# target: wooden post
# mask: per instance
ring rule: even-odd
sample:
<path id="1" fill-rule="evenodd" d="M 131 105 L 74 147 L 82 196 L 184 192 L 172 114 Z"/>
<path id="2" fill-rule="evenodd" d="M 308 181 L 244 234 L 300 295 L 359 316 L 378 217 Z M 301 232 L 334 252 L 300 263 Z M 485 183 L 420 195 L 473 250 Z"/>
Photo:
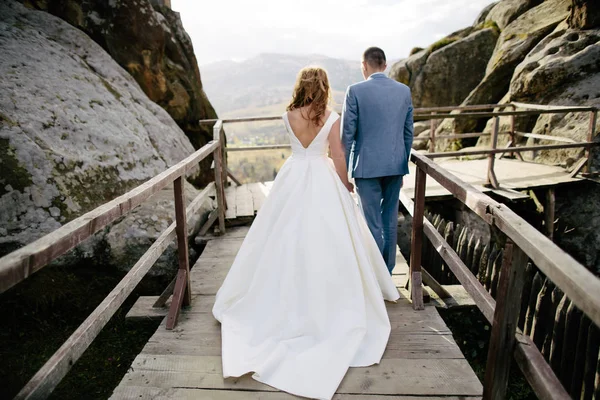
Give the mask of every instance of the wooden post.
<path id="1" fill-rule="evenodd" d="M 515 337 L 519 315 L 525 270 L 528 259 L 524 252 L 509 240 L 505 247 L 496 305 L 494 313 L 489 349 L 485 374 L 483 400 L 498 400 L 505 399 L 509 373 L 514 347 L 516 342 Z"/>
<path id="2" fill-rule="evenodd" d="M 226 145 L 226 141 L 225 132 L 223 127 L 221 124 L 221 128 L 219 134 L 219 139 L 221 144 L 220 149 L 221 147 L 221 177 L 223 184 L 223 191 L 227 187 L 228 179 L 228 175 Z M 227 200 L 224 196 L 224 203 L 227 208 Z"/>
<path id="3" fill-rule="evenodd" d="M 191 299 L 189 265 L 189 261 L 186 214 L 185 193 L 184 188 L 185 176 L 183 175 L 174 181 L 174 188 L 176 223 L 176 229 L 178 248 L 178 254 L 179 268 L 173 294 L 173 300 L 170 307 L 166 327 L 167 331 L 173 329 L 176 325 L 180 310 L 182 305 L 187 306 L 191 304 Z"/>
<path id="4" fill-rule="evenodd" d="M 421 262 L 423 233 L 423 225 L 425 198 L 426 176 L 426 172 L 417 166 L 416 173 L 416 180 L 414 202 L 414 211 L 412 225 L 410 268 L 410 273 L 409 277 L 411 281 L 410 292 L 414 310 L 424 310 L 422 287 Z"/>
<path id="5" fill-rule="evenodd" d="M 545 221 L 546 233 L 549 239 L 553 240 L 554 225 L 555 219 L 555 192 L 554 188 L 549 188 L 546 194 L 545 217 Z"/>
<path id="6" fill-rule="evenodd" d="M 213 139 L 219 142 L 219 147 L 214 152 L 214 168 L 216 192 L 219 214 L 218 218 L 219 224 L 219 229 L 221 234 L 225 234 L 225 200 L 222 172 L 221 157 L 223 150 L 222 151 L 223 144 L 220 139 L 221 135 L 222 121 L 218 121 L 213 128 Z"/>
<path id="7" fill-rule="evenodd" d="M 510 119 L 510 133 L 509 131 L 512 148 L 513 147 L 517 147 L 516 144 L 516 116 L 511 114 Z M 520 152 L 512 153 L 511 151 L 510 156 L 512 157 L 514 156 L 521 161 L 525 161 L 524 160 Z M 511 105 L 512 111 L 516 111 L 516 105 Z"/>
<path id="8" fill-rule="evenodd" d="M 593 142 L 595 138 L 595 133 L 597 121 L 597 110 L 595 110 L 590 112 L 589 130 L 587 140 L 589 142 Z M 592 161 L 592 154 L 591 156 L 592 147 L 590 144 L 586 149 L 587 164 L 586 167 L 586 173 L 591 173 Z"/>
<path id="9" fill-rule="evenodd" d="M 495 154 L 488 154 L 488 164 L 487 179 L 486 186 L 491 186 L 496 189 L 500 187 L 496 177 L 494 170 L 495 158 Z M 495 151 L 497 147 L 499 124 L 499 117 L 495 116 L 494 119 L 493 128 L 491 138 L 491 149 Z"/>
<path id="10" fill-rule="evenodd" d="M 431 119 L 430 122 L 430 141 L 429 152 L 434 153 L 435 151 L 435 146 L 436 142 L 435 133 L 437 126 L 437 120 L 435 119 Z M 436 112 L 432 112 L 431 114 L 432 116 L 436 114 Z"/>

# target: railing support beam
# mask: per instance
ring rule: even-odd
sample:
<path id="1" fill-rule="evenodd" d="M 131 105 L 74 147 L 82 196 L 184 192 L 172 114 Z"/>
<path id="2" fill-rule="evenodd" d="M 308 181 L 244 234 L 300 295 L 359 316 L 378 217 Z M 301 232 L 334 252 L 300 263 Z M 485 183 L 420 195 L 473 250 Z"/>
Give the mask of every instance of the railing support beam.
<path id="1" fill-rule="evenodd" d="M 500 400 L 505 399 L 511 362 L 516 341 L 515 337 L 521 305 L 521 295 L 524 283 L 525 268 L 528 260 L 524 252 L 509 240 L 505 247 L 496 301 L 485 374 L 483 400 Z"/>
<path id="2" fill-rule="evenodd" d="M 410 261 L 410 273 L 409 278 L 411 283 L 410 286 L 411 290 L 410 293 L 414 310 L 420 310 L 424 309 L 422 286 L 421 264 L 424 214 L 425 197 L 426 179 L 427 175 L 425 171 L 417 167 L 414 203 L 414 212 L 412 224 L 411 252 Z"/>

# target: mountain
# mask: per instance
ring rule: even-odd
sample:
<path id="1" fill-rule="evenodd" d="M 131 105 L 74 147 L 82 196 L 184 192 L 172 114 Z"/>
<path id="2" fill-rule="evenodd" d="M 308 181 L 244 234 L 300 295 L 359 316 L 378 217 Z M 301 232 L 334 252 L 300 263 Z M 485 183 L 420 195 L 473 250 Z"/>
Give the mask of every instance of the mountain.
<path id="1" fill-rule="evenodd" d="M 269 115 L 285 112 L 285 106 L 290 99 L 297 74 L 301 68 L 310 65 L 318 65 L 324 67 L 328 72 L 331 86 L 333 90 L 334 107 L 340 109 L 346 87 L 363 79 L 358 61 L 333 58 L 321 55 L 293 55 L 265 53 L 241 62 L 229 61 L 221 61 L 202 66 L 202 79 L 205 90 L 220 117 L 237 117 L 253 115 Z"/>

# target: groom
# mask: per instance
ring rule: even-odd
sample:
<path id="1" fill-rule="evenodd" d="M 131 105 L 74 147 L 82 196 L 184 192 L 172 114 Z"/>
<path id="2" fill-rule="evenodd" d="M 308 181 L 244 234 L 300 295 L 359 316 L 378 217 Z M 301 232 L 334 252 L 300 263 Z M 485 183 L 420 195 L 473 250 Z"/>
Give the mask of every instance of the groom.
<path id="1" fill-rule="evenodd" d="M 404 175 L 408 174 L 408 162 L 413 140 L 413 110 L 410 89 L 405 85 L 388 78 L 383 72 L 386 68 L 386 58 L 382 49 L 375 47 L 370 47 L 364 52 L 362 60 L 362 73 L 365 81 L 349 86 L 347 90 L 342 115 L 342 141 L 346 150 L 346 159 L 349 170 L 354 178 L 360 205 L 365 216 L 368 226 L 376 241 L 391 274 L 395 264 L 397 236 L 397 222 L 399 195 Z M 352 166 L 350 162 L 350 152 L 353 152 Z"/>

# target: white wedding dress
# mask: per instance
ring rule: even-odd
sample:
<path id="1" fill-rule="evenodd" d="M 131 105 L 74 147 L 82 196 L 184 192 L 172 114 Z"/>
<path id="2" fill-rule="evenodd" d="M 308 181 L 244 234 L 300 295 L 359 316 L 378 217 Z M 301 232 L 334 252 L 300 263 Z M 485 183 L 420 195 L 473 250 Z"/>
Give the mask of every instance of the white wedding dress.
<path id="1" fill-rule="evenodd" d="M 222 356 L 224 377 L 237 377 L 253 371 L 253 378 L 278 389 L 300 396 L 321 399 L 331 399 L 349 367 L 369 366 L 380 362 L 390 334 L 390 325 L 383 299 L 394 301 L 400 297 L 376 244 L 357 205 L 337 174 L 332 161 L 327 155 L 329 132 L 338 115 L 334 111 L 308 147 L 304 148 L 291 129 L 286 113 L 283 117 L 292 144 L 292 155 L 278 173 L 271 191 L 250 229 L 224 282 L 216 296 L 213 314 L 222 324 Z"/>

